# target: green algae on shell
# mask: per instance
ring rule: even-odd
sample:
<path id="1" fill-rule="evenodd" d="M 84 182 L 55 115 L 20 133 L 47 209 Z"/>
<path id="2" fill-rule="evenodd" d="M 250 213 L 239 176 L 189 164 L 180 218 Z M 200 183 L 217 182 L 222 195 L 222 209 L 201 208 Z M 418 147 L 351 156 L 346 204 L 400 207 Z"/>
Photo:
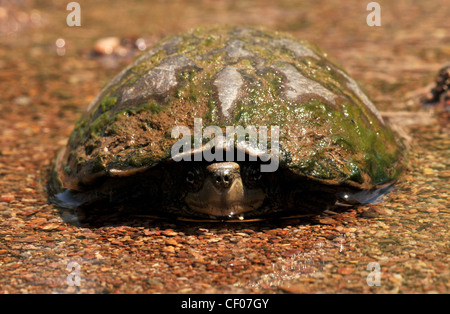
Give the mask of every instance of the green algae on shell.
<path id="1" fill-rule="evenodd" d="M 225 130 L 225 126 L 280 126 L 280 166 L 291 174 L 319 182 L 330 187 L 346 186 L 364 190 L 372 190 L 395 181 L 401 171 L 402 149 L 393 134 L 367 96 L 353 79 L 314 44 L 298 40 L 285 33 L 245 28 L 210 27 L 196 29 L 163 40 L 139 57 L 109 83 L 91 104 L 76 125 L 64 153 L 60 155 L 55 170 L 62 187 L 77 191 L 89 190 L 100 179 L 139 172 L 170 161 L 170 149 L 177 139 L 170 137 L 173 126 L 186 126 L 192 130 L 194 118 L 203 118 L 203 126 L 216 125 Z"/>

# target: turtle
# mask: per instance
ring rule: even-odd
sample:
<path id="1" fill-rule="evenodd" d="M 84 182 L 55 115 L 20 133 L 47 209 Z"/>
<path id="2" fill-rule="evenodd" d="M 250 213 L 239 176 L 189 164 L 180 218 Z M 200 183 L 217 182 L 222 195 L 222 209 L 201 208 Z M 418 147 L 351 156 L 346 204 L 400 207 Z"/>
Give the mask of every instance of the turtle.
<path id="1" fill-rule="evenodd" d="M 51 200 L 65 208 L 84 208 L 87 213 L 100 208 L 110 211 L 135 212 L 190 219 L 243 220 L 287 215 L 318 214 L 324 211 L 373 202 L 392 189 L 403 168 L 404 151 L 402 145 L 367 95 L 353 78 L 334 60 L 313 43 L 298 39 L 290 34 L 266 29 L 231 26 L 210 26 L 196 28 L 163 39 L 145 51 L 109 82 L 89 105 L 75 126 L 66 145 L 55 158 L 50 180 Z M 233 128 L 242 132 L 226 133 Z"/>
<path id="2" fill-rule="evenodd" d="M 435 79 L 435 83 L 434 85 L 424 98 L 422 102 L 424 107 L 432 107 L 434 110 L 438 120 L 438 122 L 444 130 L 448 129 L 448 125 L 450 120 L 450 63 L 448 63 L 439 70 L 437 75 Z"/>

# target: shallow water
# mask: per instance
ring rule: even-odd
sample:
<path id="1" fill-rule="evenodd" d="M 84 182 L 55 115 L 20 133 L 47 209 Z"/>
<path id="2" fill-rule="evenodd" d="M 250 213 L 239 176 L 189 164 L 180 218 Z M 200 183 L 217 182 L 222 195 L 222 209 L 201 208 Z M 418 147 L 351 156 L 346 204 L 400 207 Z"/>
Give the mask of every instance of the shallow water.
<path id="1" fill-rule="evenodd" d="M 60 292 L 103 293 L 149 292 L 154 293 L 258 292 L 271 293 L 449 293 L 449 182 L 450 140 L 447 121 L 435 115 L 432 108 L 422 107 L 420 101 L 440 67 L 450 59 L 449 35 L 445 28 L 450 13 L 445 1 L 398 1 L 394 3 L 382 3 L 382 26 L 377 28 L 364 24 L 367 13 L 365 6 L 321 1 L 307 4 L 293 1 L 232 1 L 155 2 L 150 8 L 142 1 L 128 2 L 126 6 L 103 1 L 79 1 L 82 11 L 82 27 L 69 27 L 66 23 L 67 11 L 64 4 L 51 2 L 44 7 L 40 2 L 26 1 L 24 7 L 8 3 L 1 8 L 0 57 L 0 261 L 3 276 L 0 280 L 0 292 L 19 293 Z M 59 149 L 64 146 L 77 119 L 105 84 L 127 64 L 131 62 L 133 51 L 117 56 L 97 56 L 92 52 L 96 39 L 115 36 L 150 45 L 163 36 L 199 25 L 213 23 L 252 26 L 262 24 L 269 28 L 283 30 L 314 42 L 337 59 L 364 88 L 381 111 L 419 113 L 409 116 L 405 128 L 400 127 L 406 116 L 387 115 L 408 140 L 409 150 L 408 168 L 393 191 L 379 203 L 366 205 L 340 213 L 328 213 L 322 216 L 242 223 L 201 224 L 176 220 L 164 220 L 153 217 L 117 217 L 112 222 L 75 226 L 48 202 L 46 187 L 52 160 Z M 81 284 L 78 288 L 67 285 L 68 261 L 76 261 L 81 267 Z M 380 278 L 369 276 L 379 268 Z"/>

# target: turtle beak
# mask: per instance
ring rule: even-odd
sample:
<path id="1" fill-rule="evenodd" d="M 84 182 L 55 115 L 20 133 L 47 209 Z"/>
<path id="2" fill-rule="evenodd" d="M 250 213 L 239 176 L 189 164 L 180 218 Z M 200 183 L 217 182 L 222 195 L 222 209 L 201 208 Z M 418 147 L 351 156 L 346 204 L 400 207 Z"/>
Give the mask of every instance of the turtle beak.
<path id="1" fill-rule="evenodd" d="M 249 189 L 245 187 L 242 181 L 239 164 L 234 162 L 221 162 L 214 163 L 206 167 L 206 177 L 203 186 L 198 192 L 190 193 L 186 196 L 186 202 L 191 209 L 207 214 L 215 216 L 225 216 L 229 217 L 253 210 L 261 206 L 265 197 L 264 192 L 260 189 Z"/>

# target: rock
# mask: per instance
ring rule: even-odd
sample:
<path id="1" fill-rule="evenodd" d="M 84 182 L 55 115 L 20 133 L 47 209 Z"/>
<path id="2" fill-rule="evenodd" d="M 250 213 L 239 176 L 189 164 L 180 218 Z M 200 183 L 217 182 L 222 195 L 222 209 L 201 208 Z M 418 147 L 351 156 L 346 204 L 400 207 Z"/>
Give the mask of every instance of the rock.
<path id="1" fill-rule="evenodd" d="M 15 196 L 10 194 L 4 194 L 0 196 L 0 202 L 4 202 L 8 203 L 14 200 L 15 198 Z"/>
<path id="2" fill-rule="evenodd" d="M 175 239 L 171 238 L 167 240 L 166 239 L 166 243 L 165 241 L 166 245 L 168 245 L 177 246 L 178 244 L 178 243 Z"/>
<path id="3" fill-rule="evenodd" d="M 27 96 L 21 96 L 17 97 L 13 100 L 14 104 L 22 106 L 26 106 L 30 104 L 31 104 L 31 98 Z"/>
<path id="4" fill-rule="evenodd" d="M 348 275 L 352 274 L 355 270 L 356 269 L 350 268 L 339 268 L 338 271 L 338 273 L 344 275 Z"/>
<path id="5" fill-rule="evenodd" d="M 109 55 L 113 53 L 115 49 L 117 49 L 120 45 L 120 39 L 117 37 L 107 37 L 99 39 L 95 43 L 93 49 L 96 53 L 104 55 Z"/>

